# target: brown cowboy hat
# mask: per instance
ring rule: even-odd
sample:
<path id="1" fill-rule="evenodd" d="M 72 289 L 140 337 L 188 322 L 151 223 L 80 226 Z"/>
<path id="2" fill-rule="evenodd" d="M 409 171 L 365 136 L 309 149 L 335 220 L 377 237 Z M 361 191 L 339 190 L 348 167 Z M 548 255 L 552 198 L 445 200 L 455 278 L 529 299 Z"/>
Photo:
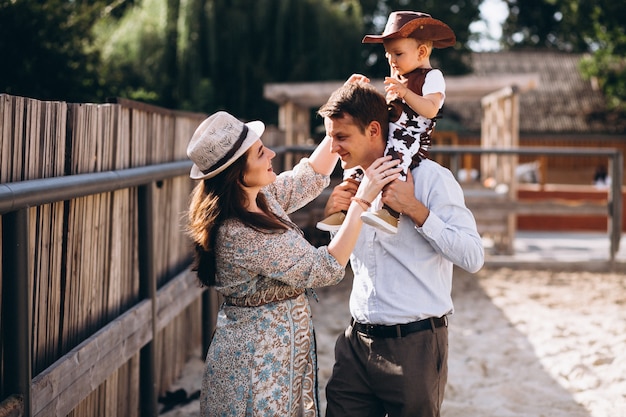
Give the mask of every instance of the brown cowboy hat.
<path id="1" fill-rule="evenodd" d="M 455 35 L 450 27 L 441 21 L 433 18 L 427 13 L 408 11 L 397 11 L 390 14 L 386 25 L 382 35 L 367 35 L 363 38 L 362 43 L 381 43 L 386 39 L 406 38 L 411 37 L 416 39 L 433 41 L 433 47 L 438 48 L 443 48 L 455 45 L 456 39 Z"/>

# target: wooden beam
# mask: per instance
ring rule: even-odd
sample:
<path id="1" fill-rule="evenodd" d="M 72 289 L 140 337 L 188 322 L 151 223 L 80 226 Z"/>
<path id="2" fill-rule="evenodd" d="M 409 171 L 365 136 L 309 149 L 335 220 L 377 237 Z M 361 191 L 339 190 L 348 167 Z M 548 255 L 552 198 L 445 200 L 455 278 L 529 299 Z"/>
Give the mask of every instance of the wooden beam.
<path id="1" fill-rule="evenodd" d="M 151 332 L 152 307 L 150 300 L 144 300 L 117 318 L 62 357 L 32 380 L 32 416 L 66 415 L 114 372 L 140 351 L 139 350 L 154 337 Z M 157 328 L 162 329 L 168 322 L 201 296 L 203 290 L 198 287 L 196 275 L 187 270 L 176 277 L 158 291 L 157 302 L 159 309 L 157 317 Z"/>
<path id="2" fill-rule="evenodd" d="M 479 99 L 488 94 L 506 87 L 516 88 L 519 93 L 535 89 L 539 86 L 539 75 L 535 73 L 524 73 L 522 74 L 510 74 L 491 76 L 470 75 L 466 76 L 446 76 L 446 101 L 471 98 Z M 332 92 L 341 86 L 345 81 L 325 81 L 321 82 L 285 83 L 269 83 L 264 85 L 264 98 L 281 106 L 289 101 L 306 108 L 312 108 L 319 107 L 327 101 Z M 384 92 L 384 84 L 382 79 L 375 79 L 370 82 L 382 93 Z"/>
<path id="3" fill-rule="evenodd" d="M 487 198 L 481 199 L 475 199 L 467 198 L 466 203 L 469 209 L 475 213 L 480 213 L 480 215 L 495 216 L 503 212 L 507 212 L 525 215 L 574 215 L 607 216 L 609 211 L 607 202 L 580 200 L 554 199 L 539 201 L 518 201 L 494 199 Z"/>

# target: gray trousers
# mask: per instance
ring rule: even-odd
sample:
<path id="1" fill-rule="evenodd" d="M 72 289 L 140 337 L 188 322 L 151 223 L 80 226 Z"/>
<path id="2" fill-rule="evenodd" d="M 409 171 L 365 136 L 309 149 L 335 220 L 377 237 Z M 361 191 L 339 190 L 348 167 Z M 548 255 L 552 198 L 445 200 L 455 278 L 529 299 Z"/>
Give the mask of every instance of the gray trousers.
<path id="1" fill-rule="evenodd" d="M 448 337 L 448 327 L 443 327 L 416 332 L 397 338 L 385 338 L 369 337 L 348 327 L 344 333 L 337 338 L 335 349 L 335 363 L 332 375 L 326 387 L 327 408 L 326 417 L 421 417 L 439 417 L 447 379 Z"/>

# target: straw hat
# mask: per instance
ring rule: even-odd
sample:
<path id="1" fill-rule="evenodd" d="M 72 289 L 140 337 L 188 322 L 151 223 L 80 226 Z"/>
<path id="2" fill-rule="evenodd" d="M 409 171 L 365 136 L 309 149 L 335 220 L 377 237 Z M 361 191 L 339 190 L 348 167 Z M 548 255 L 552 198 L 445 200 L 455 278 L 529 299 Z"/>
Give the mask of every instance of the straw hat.
<path id="1" fill-rule="evenodd" d="M 407 38 L 411 37 L 416 39 L 433 41 L 433 47 L 438 48 L 443 48 L 453 46 L 456 42 L 456 38 L 454 33 L 450 27 L 441 21 L 433 18 L 427 13 L 408 11 L 399 11 L 390 13 L 386 26 L 382 35 L 367 35 L 363 38 L 362 43 L 381 43 L 386 39 Z"/>
<path id="2" fill-rule="evenodd" d="M 227 112 L 221 111 L 210 116 L 200 124 L 193 135 L 187 148 L 187 155 L 194 163 L 189 176 L 193 179 L 206 179 L 211 178 L 223 171 L 248 150 L 263 134 L 265 127 L 264 123 L 260 121 L 253 121 L 245 124 Z"/>

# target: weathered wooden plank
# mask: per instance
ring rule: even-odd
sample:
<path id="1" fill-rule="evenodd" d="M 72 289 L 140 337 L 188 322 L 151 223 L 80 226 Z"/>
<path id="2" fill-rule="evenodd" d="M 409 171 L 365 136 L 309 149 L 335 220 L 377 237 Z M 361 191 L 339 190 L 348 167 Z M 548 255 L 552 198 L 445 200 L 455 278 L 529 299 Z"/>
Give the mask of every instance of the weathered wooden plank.
<path id="1" fill-rule="evenodd" d="M 13 133 L 12 137 L 13 145 L 11 151 L 12 160 L 10 172 L 6 182 L 19 181 L 23 180 L 23 167 L 22 162 L 24 154 L 24 143 L 25 139 L 24 124 L 24 119 L 26 111 L 26 99 L 22 97 L 14 97 L 13 109 L 14 113 L 13 122 Z"/>
<path id="2" fill-rule="evenodd" d="M 12 167 L 12 150 L 14 141 L 13 138 L 13 118 L 14 100 L 11 96 L 4 94 L 0 94 L 0 161 L 3 161 L 0 165 L 0 183 L 9 182 L 10 174 Z"/>
<path id="3" fill-rule="evenodd" d="M 138 304 L 132 309 L 102 328 L 95 334 L 77 346 L 44 371 L 34 378 L 32 386 L 33 408 L 33 415 L 46 415 L 45 410 L 55 410 L 60 413 L 51 415 L 65 415 L 79 403 L 91 391 L 101 384 L 111 373 L 122 365 L 150 340 L 151 301 L 145 301 Z"/>
<path id="4" fill-rule="evenodd" d="M 38 282 L 33 287 L 34 329 L 34 355 L 39 356 L 37 368 L 48 366 L 43 372 L 53 367 L 60 351 L 74 351 L 76 343 L 81 346 L 85 337 L 97 330 L 106 317 L 113 317 L 136 301 L 138 289 L 137 274 L 137 252 L 136 189 L 128 189 L 109 194 L 91 196 L 31 209 L 31 255 L 37 258 L 28 263 L 32 272 L 28 275 Z M 1 156 L 10 155 L 11 162 L 2 164 L 3 176 L 0 181 L 14 181 L 26 178 L 47 177 L 130 167 L 133 156 L 141 165 L 170 158 L 177 153 L 184 159 L 186 143 L 200 120 L 185 121 L 187 133 L 180 141 L 176 116 L 154 117 L 143 109 L 131 125 L 132 110 L 113 105 L 68 104 L 2 96 L 2 122 L 8 118 L 11 123 L 2 123 Z M 108 378 L 94 377 L 100 384 L 73 385 L 77 394 L 67 401 L 57 401 L 57 405 L 46 406 L 50 414 L 95 415 L 117 413 L 111 409 L 125 394 L 135 406 L 120 406 L 125 410 L 138 410 L 138 357 L 135 353 L 126 372 L 116 371 Z M 160 279 L 164 280 L 190 255 L 180 228 L 180 217 L 185 208 L 191 181 L 167 181 L 155 204 L 169 207 L 160 210 L 156 226 L 163 241 L 158 250 Z M 162 346 L 163 368 L 169 379 L 186 359 L 189 320 L 175 315 L 165 309 L 162 329 L 168 327 Z M 67 126 L 71 126 L 67 152 L 69 173 L 64 172 Z M 177 297 L 167 300 L 174 307 L 184 309 Z M 114 120 L 116 110 L 125 116 L 121 124 Z M 202 292 L 196 285 L 189 290 L 195 295 Z M 110 370 L 109 362 L 104 359 L 102 369 Z M 112 261 L 118 256 L 122 258 L 116 267 Z M 131 152 L 131 143 L 136 146 L 138 152 Z M 75 404 L 78 397 L 83 398 L 84 403 Z M 87 353 L 83 351 L 82 360 L 87 361 Z M 195 284 L 193 273 L 189 280 Z M 118 415 L 132 415 L 126 412 Z"/>
<path id="5" fill-rule="evenodd" d="M 139 351 L 151 339 L 151 301 L 145 300 L 105 326 L 92 336 L 73 349 L 32 380 L 33 416 L 56 415 L 65 415 L 75 407 L 78 403 Z M 160 307 L 157 319 L 157 328 L 163 328 L 166 323 L 198 299 L 202 292 L 198 287 L 193 273 L 186 271 L 179 275 L 157 292 L 157 303 Z"/>
<path id="6" fill-rule="evenodd" d="M 157 302 L 157 321 L 156 326 L 158 331 L 164 328 L 167 323 L 171 321 L 180 314 L 200 296 L 204 289 L 199 286 L 196 274 L 188 269 L 177 276 L 175 280 L 171 280 L 159 290 Z"/>
<path id="7" fill-rule="evenodd" d="M 574 200 L 556 199 L 537 201 L 525 201 L 495 200 L 483 199 L 479 200 L 467 199 L 466 204 L 475 215 L 479 213 L 484 216 L 495 215 L 502 212 L 513 213 L 527 215 L 546 215 L 550 214 L 563 215 L 608 215 L 608 203 L 588 200 Z"/>

